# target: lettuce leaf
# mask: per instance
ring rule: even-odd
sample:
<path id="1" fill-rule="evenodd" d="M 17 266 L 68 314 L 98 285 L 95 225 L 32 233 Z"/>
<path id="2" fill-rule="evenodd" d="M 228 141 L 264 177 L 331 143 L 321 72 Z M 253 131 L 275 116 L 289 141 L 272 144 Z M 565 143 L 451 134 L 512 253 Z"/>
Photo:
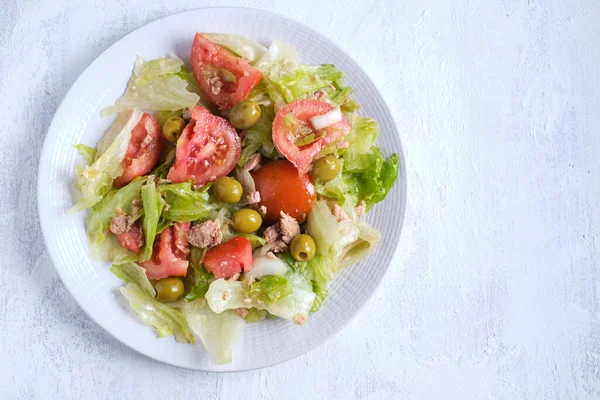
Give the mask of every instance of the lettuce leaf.
<path id="1" fill-rule="evenodd" d="M 265 90 L 273 103 L 281 106 L 292 101 L 305 98 L 317 98 L 338 105 L 348 103 L 353 90 L 342 82 L 344 74 L 333 65 L 326 64 L 316 66 L 296 64 L 297 53 L 294 47 L 284 42 L 274 41 L 265 54 L 258 61 L 255 66 L 264 74 Z M 354 110 L 355 106 L 350 108 Z"/>
<path id="2" fill-rule="evenodd" d="M 254 302 L 262 303 L 270 305 L 280 300 L 291 293 L 292 289 L 291 285 L 284 276 L 274 275 L 270 275 L 261 278 L 261 279 L 250 284 L 246 290 L 246 297 L 250 298 Z"/>
<path id="3" fill-rule="evenodd" d="M 328 289 L 329 283 L 333 277 L 333 265 L 330 254 L 326 256 L 318 254 L 308 263 L 313 273 L 312 285 L 312 289 L 315 294 L 315 301 L 314 301 L 310 311 L 313 312 L 318 311 L 328 294 Z"/>
<path id="4" fill-rule="evenodd" d="M 98 144 L 96 156 L 98 157 L 92 164 L 77 170 L 77 186 L 83 197 L 69 210 L 70 213 L 80 211 L 93 206 L 101 200 L 112 188 L 113 180 L 122 174 L 123 170 L 121 163 L 127 151 L 133 128 L 138 124 L 143 114 L 140 110 L 131 110 L 120 113 Z"/>
<path id="5" fill-rule="evenodd" d="M 267 305 L 266 309 L 269 313 L 281 318 L 293 320 L 301 325 L 307 318 L 315 299 L 315 295 L 312 290 L 311 282 L 307 280 L 299 274 L 291 272 L 285 275 L 292 288 L 292 292 L 271 305 Z"/>
<path id="6" fill-rule="evenodd" d="M 214 210 L 209 213 L 208 219 L 215 220 L 219 221 L 222 233 L 222 242 L 225 242 L 231 239 L 237 235 L 233 228 L 233 222 L 231 218 L 233 211 L 226 207 L 222 207 L 217 211 Z"/>
<path id="7" fill-rule="evenodd" d="M 157 232 L 157 228 L 163 208 L 163 201 L 160 194 L 158 192 L 154 180 L 150 180 L 141 188 L 141 195 L 143 204 L 144 214 L 142 226 L 143 227 L 145 243 L 144 247 L 140 253 L 140 263 L 149 260 L 152 255 L 153 245 Z"/>
<path id="8" fill-rule="evenodd" d="M 131 308 L 147 325 L 152 326 L 157 330 L 159 337 L 166 337 L 171 335 L 175 335 L 176 340 L 181 343 L 195 343 L 195 340 L 187 325 L 186 318 L 177 310 L 156 300 L 136 284 L 130 283 L 120 289 L 122 293 L 128 301 Z"/>
<path id="9" fill-rule="evenodd" d="M 132 262 L 126 262 L 128 263 L 119 264 L 113 263 L 110 268 L 110 271 L 119 278 L 127 283 L 132 283 L 137 285 L 144 292 L 154 298 L 156 296 L 156 292 L 149 280 L 146 274 L 146 270 L 137 264 Z"/>
<path id="10" fill-rule="evenodd" d="M 265 82 L 263 78 L 251 91 L 246 100 L 253 101 L 257 103 L 262 106 L 269 107 L 273 107 L 273 102 L 269 96 L 267 91 L 267 87 Z"/>
<path id="11" fill-rule="evenodd" d="M 209 194 L 206 189 L 194 190 L 190 182 L 185 182 L 174 184 L 162 184 L 158 185 L 158 191 L 163 197 L 166 204 L 165 209 L 161 215 L 168 220 L 180 222 L 189 222 L 204 218 L 208 215 L 211 210 L 215 209 L 216 205 L 209 202 Z"/>
<path id="12" fill-rule="evenodd" d="M 315 240 L 317 254 L 328 254 L 331 247 L 337 238 L 339 229 L 337 220 L 331 211 L 326 201 L 321 200 L 314 204 L 314 205 L 308 216 L 306 229 L 308 233 Z"/>
<path id="13" fill-rule="evenodd" d="M 354 114 L 346 114 L 352 125 L 352 130 L 348 135 L 344 136 L 342 140 L 349 142 L 349 147 L 340 149 L 340 153 L 348 167 L 353 169 L 352 159 L 357 155 L 370 153 L 373 145 L 378 136 L 379 130 L 379 126 L 375 120 Z"/>
<path id="14" fill-rule="evenodd" d="M 135 108 L 151 111 L 159 111 L 168 110 L 173 111 L 193 107 L 200 101 L 198 94 L 188 91 L 189 81 L 181 76 L 186 73 L 183 61 L 178 58 L 162 58 L 146 62 L 143 58 L 138 57 L 135 62 L 134 70 L 124 95 L 117 99 L 114 106 L 107 107 L 100 112 L 103 117 L 128 109 Z"/>
<path id="15" fill-rule="evenodd" d="M 303 276 L 306 280 L 311 281 L 314 279 L 314 274 L 312 268 L 309 263 L 305 261 L 303 262 L 295 260 L 289 252 L 283 253 L 277 253 L 277 258 L 289 266 L 291 270 Z M 250 273 L 253 271 L 251 269 Z M 286 269 L 286 273 L 288 272 Z"/>
<path id="16" fill-rule="evenodd" d="M 267 48 L 244 36 L 231 34 L 217 33 L 202 33 L 209 40 L 224 47 L 238 56 L 246 59 L 252 63 L 262 57 L 267 52 Z"/>
<path id="17" fill-rule="evenodd" d="M 381 234 L 374 228 L 362 222 L 347 220 L 340 221 L 340 233 L 337 240 L 333 246 L 333 251 L 335 259 L 335 264 L 333 267 L 335 271 L 339 270 L 364 259 L 379 242 L 381 238 Z"/>
<path id="18" fill-rule="evenodd" d="M 205 300 L 199 299 L 182 308 L 182 312 L 193 332 L 199 336 L 207 351 L 211 360 L 217 364 L 223 364 L 230 363 L 233 358 L 233 348 L 239 337 L 243 329 L 244 321 L 240 318 L 236 312 L 231 310 L 218 314 L 214 312 L 207 306 Z"/>
<path id="19" fill-rule="evenodd" d="M 255 182 L 250 172 L 246 169 L 242 167 L 237 167 L 235 172 L 235 176 L 238 181 L 241 185 L 243 189 L 243 196 L 240 205 L 244 206 L 247 205 L 247 196 L 256 190 Z"/>
<path id="20" fill-rule="evenodd" d="M 278 158 L 278 153 L 273 142 L 272 135 L 272 126 L 275 115 L 274 108 L 270 107 L 261 106 L 261 114 L 259 119 L 255 125 L 250 128 L 243 131 L 242 150 L 240 159 L 238 164 L 241 168 L 247 163 L 251 156 L 258 152 L 270 159 L 274 159 Z"/>
<path id="21" fill-rule="evenodd" d="M 253 251 L 257 248 L 264 246 L 266 244 L 266 240 L 262 237 L 255 234 L 251 234 L 238 232 L 237 231 L 236 236 L 240 236 L 245 238 L 249 240 L 251 243 Z"/>
<path id="22" fill-rule="evenodd" d="M 211 282 L 216 279 L 214 275 L 205 269 L 202 263 L 202 259 L 206 251 L 192 246 L 191 252 L 190 263 L 193 269 L 193 275 L 191 280 L 193 285 L 185 296 L 184 298 L 187 302 L 191 302 L 197 299 L 203 298 L 208 290 Z"/>
<path id="23" fill-rule="evenodd" d="M 313 289 L 314 294 L 315 292 L 315 299 L 311 308 L 309 312 L 314 312 L 318 311 L 321 307 L 328 294 L 328 282 L 312 281 Z"/>
<path id="24" fill-rule="evenodd" d="M 218 314 L 230 309 L 243 308 L 255 308 L 265 310 L 278 317 L 295 321 L 300 324 L 304 322 L 309 313 L 315 298 L 312 288 L 311 282 L 295 272 L 289 272 L 285 277 L 291 286 L 292 292 L 282 297 L 270 304 L 262 301 L 260 302 L 253 299 L 245 302 L 247 289 L 244 288 L 244 283 L 239 281 L 228 281 L 224 279 L 218 279 L 211 283 L 205 297 L 210 308 Z"/>
<path id="25" fill-rule="evenodd" d="M 247 309 L 247 314 L 245 314 L 242 318 L 248 323 L 252 323 L 261 321 L 265 319 L 267 315 L 267 313 L 265 310 L 261 310 L 256 308 L 249 308 L 251 309 Z"/>
<path id="26" fill-rule="evenodd" d="M 287 72 L 295 68 L 298 54 L 294 46 L 279 40 L 274 40 L 264 55 L 259 59 L 254 66 L 271 79 L 276 79 L 287 74 Z"/>
<path id="27" fill-rule="evenodd" d="M 165 153 L 161 155 L 161 159 L 159 159 L 160 164 L 151 171 L 150 175 L 154 175 L 159 178 L 166 178 L 167 174 L 168 174 L 169 170 L 174 163 L 176 154 L 176 147 L 171 147 L 173 148 L 168 149 Z"/>
<path id="28" fill-rule="evenodd" d="M 342 173 L 332 180 L 324 184 L 317 182 L 316 187 L 318 194 L 333 199 L 342 206 L 348 212 L 361 201 L 364 200 L 368 211 L 377 203 L 384 199 L 397 178 L 399 161 L 396 153 L 386 160 L 377 146 L 371 146 L 367 153 L 352 152 L 344 159 L 340 159 L 342 166 Z"/>
<path id="29" fill-rule="evenodd" d="M 231 281 L 220 278 L 211 283 L 208 290 L 205 295 L 208 304 L 212 311 L 219 314 L 229 309 L 244 308 L 249 308 L 253 305 L 244 303 L 245 294 L 241 281 Z"/>
<path id="30" fill-rule="evenodd" d="M 128 215 L 132 215 L 132 201 L 141 199 L 141 189 L 147 179 L 146 177 L 138 177 L 122 188 L 113 190 L 104 197 L 100 202 L 93 206 L 88 222 L 87 233 L 90 244 L 90 251 L 92 258 L 99 260 L 112 260 L 118 256 L 131 255 L 121 260 L 132 260 L 137 259 L 137 256 L 120 246 L 117 241 L 115 236 L 108 231 L 111 219 L 117 215 L 117 208 Z"/>
<path id="31" fill-rule="evenodd" d="M 97 151 L 95 148 L 82 144 L 78 144 L 74 146 L 78 151 L 82 158 L 83 156 L 86 166 L 92 165 L 96 158 L 96 156 Z"/>
<path id="32" fill-rule="evenodd" d="M 350 193 L 359 200 L 365 201 L 368 211 L 377 203 L 384 200 L 397 178 L 399 162 L 397 154 L 394 154 L 386 160 L 383 157 L 379 148 L 373 146 L 371 154 L 361 155 L 359 162 L 358 160 L 352 165 L 344 169 L 343 174 L 343 178 L 346 187 L 351 187 Z"/>

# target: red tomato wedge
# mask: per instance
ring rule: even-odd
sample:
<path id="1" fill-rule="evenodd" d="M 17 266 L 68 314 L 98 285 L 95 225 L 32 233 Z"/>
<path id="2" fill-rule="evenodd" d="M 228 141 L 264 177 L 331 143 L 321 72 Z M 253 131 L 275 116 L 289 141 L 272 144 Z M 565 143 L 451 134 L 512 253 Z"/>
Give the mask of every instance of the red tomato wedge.
<path id="1" fill-rule="evenodd" d="M 143 244 L 143 233 L 141 225 L 139 223 L 135 223 L 129 231 L 117 235 L 117 238 L 121 246 L 135 253 L 138 253 Z"/>
<path id="2" fill-rule="evenodd" d="M 206 98 L 223 110 L 229 109 L 238 103 L 246 99 L 254 87 L 260 82 L 262 75 L 260 71 L 250 65 L 247 60 L 236 56 L 222 47 L 212 42 L 197 32 L 192 45 L 191 58 L 191 64 L 194 77 Z"/>
<path id="3" fill-rule="evenodd" d="M 122 162 L 123 171 L 122 175 L 115 179 L 114 184 L 117 188 L 125 185 L 135 178 L 147 174 L 152 169 L 159 159 L 162 147 L 161 130 L 157 122 L 153 116 L 148 113 L 144 113 L 140 121 L 133 129 L 125 157 Z"/>
<path id="4" fill-rule="evenodd" d="M 310 171 L 312 161 L 322 148 L 350 132 L 352 128 L 350 121 L 343 115 L 342 120 L 326 128 L 316 131 L 310 126 L 309 119 L 314 116 L 324 114 L 334 109 L 333 105 L 317 100 L 297 100 L 282 107 L 276 115 L 273 124 L 273 141 L 279 152 L 295 165 L 301 175 Z M 317 139 L 308 144 L 299 146 L 297 142 L 302 139 L 306 139 L 311 133 Z M 285 121 L 289 114 L 294 122 L 294 126 L 290 126 L 289 122 Z"/>
<path id="5" fill-rule="evenodd" d="M 195 106 L 192 112 L 192 118 L 190 122 L 184 129 L 176 144 L 176 159 L 166 178 L 175 183 L 185 182 L 192 178 L 195 185 L 200 186 L 226 175 L 234 169 L 240 157 L 241 151 L 241 141 L 235 129 L 225 119 L 212 115 L 205 107 Z"/>
<path id="6" fill-rule="evenodd" d="M 248 272 L 252 267 L 252 246 L 250 241 L 243 237 L 237 236 L 220 245 L 209 250 L 206 254 L 203 260 L 204 267 L 218 278 L 227 278 L 243 271 Z"/>
<path id="7" fill-rule="evenodd" d="M 305 220 L 315 201 L 316 197 L 316 190 L 310 174 L 300 175 L 294 165 L 286 160 L 278 160 L 267 164 L 252 173 L 256 189 L 260 194 L 260 206 L 266 206 L 265 222 L 270 223 L 276 223 L 280 218 L 281 212 L 288 214 L 300 223 Z"/>
<path id="8" fill-rule="evenodd" d="M 151 259 L 141 264 L 146 270 L 148 278 L 157 280 L 172 276 L 186 276 L 189 263 L 187 259 L 189 252 L 189 247 L 186 235 L 191 223 L 187 223 L 176 223 L 162 231 L 157 241 L 154 242 L 153 253 Z"/>

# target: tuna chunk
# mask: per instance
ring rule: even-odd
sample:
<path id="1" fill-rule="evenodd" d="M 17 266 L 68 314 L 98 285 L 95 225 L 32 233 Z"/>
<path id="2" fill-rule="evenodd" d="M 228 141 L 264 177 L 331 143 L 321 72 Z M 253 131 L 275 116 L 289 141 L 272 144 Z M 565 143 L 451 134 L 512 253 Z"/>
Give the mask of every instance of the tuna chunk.
<path id="1" fill-rule="evenodd" d="M 337 204 L 334 204 L 332 211 L 338 222 L 339 222 L 345 219 L 348 219 L 349 217 L 347 214 L 339 204 L 335 203 Z"/>
<path id="2" fill-rule="evenodd" d="M 191 227 L 187 234 L 188 242 L 194 246 L 201 248 L 213 247 L 219 245 L 222 240 L 222 233 L 219 221 L 217 220 L 209 220 Z"/>
<path id="3" fill-rule="evenodd" d="M 281 217 L 279 222 L 265 229 L 264 234 L 266 241 L 274 252 L 281 252 L 287 250 L 289 244 L 290 244 L 294 237 L 300 234 L 300 228 L 298 222 L 292 217 L 282 212 Z"/>

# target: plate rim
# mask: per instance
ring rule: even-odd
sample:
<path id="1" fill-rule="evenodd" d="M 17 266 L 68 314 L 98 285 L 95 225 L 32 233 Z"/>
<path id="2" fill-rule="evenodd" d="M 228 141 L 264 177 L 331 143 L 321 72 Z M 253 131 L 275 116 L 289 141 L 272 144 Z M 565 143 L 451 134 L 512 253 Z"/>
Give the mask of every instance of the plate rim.
<path id="1" fill-rule="evenodd" d="M 92 60 L 73 82 L 59 104 L 46 131 L 37 171 L 37 210 L 45 246 L 52 264 L 63 284 L 71 296 L 90 319 L 112 337 L 122 344 L 151 359 L 165 364 L 189 370 L 219 373 L 229 373 L 255 370 L 273 366 L 286 362 L 313 351 L 338 334 L 357 318 L 379 289 L 384 278 L 392 265 L 392 262 L 400 252 L 400 242 L 405 223 L 407 206 L 408 189 L 404 148 L 398 123 L 379 88 L 352 55 L 320 31 L 293 18 L 273 11 L 249 7 L 231 6 L 212 6 L 192 8 L 169 14 L 148 22 L 127 33 L 112 43 Z M 74 88 L 85 74 L 93 67 L 104 54 L 108 52 L 115 46 L 140 30 L 159 21 L 181 14 L 189 13 L 201 10 L 219 10 L 234 9 L 246 12 L 264 13 L 291 23 L 299 25 L 339 51 L 352 64 L 365 75 L 370 85 L 374 88 L 380 104 L 390 117 L 393 124 L 398 132 L 397 137 L 399 146 L 398 153 L 400 161 L 396 185 L 401 184 L 399 213 L 400 223 L 397 241 L 389 262 L 375 283 L 372 291 L 368 293 L 365 300 L 348 319 L 335 328 L 330 334 L 323 336 L 312 342 L 305 351 L 287 356 L 276 362 L 269 362 L 247 368 L 236 368 L 229 370 L 225 370 L 198 368 L 173 361 L 161 359 L 139 346 L 135 342 L 127 343 L 115 335 L 90 312 L 82 304 L 74 293 L 67 281 L 64 271 L 57 267 L 56 248 L 48 246 L 49 226 L 43 222 L 42 213 L 43 186 L 41 170 L 51 165 L 50 143 L 58 137 L 57 117 L 65 106 L 66 100 L 72 93 Z"/>

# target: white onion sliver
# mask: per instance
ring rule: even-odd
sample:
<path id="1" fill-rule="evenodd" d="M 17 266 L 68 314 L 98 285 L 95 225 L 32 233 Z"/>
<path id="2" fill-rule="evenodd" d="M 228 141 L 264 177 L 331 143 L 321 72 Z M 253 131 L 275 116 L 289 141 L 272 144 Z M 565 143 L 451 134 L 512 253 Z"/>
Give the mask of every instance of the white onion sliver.
<path id="1" fill-rule="evenodd" d="M 266 275 L 277 275 L 284 276 L 288 270 L 288 266 L 284 262 L 277 258 L 272 258 L 265 256 L 261 256 L 253 259 L 253 266 L 251 270 L 245 274 L 245 278 L 252 278 L 256 279 Z"/>
<path id="2" fill-rule="evenodd" d="M 314 129 L 318 130 L 323 129 L 332 125 L 342 120 L 342 114 L 339 106 L 324 114 L 315 116 L 310 118 L 309 120 Z"/>

